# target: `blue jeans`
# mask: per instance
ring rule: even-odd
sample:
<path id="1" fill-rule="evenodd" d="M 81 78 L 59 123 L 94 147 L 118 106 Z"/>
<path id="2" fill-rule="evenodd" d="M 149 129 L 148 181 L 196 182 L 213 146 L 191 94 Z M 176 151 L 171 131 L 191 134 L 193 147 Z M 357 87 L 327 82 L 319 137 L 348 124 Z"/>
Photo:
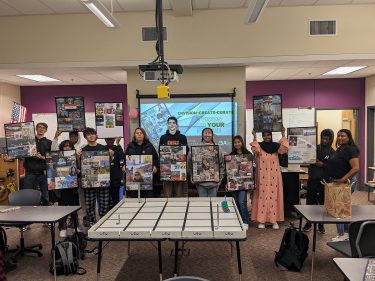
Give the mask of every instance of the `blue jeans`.
<path id="1" fill-rule="evenodd" d="M 243 223 L 248 224 L 249 224 L 249 212 L 247 206 L 247 191 L 245 190 L 240 190 L 236 191 L 233 191 L 232 195 L 235 201 L 242 219 Z"/>
<path id="2" fill-rule="evenodd" d="M 219 184 L 213 183 L 213 184 L 208 186 L 206 185 L 202 185 L 198 183 L 197 182 L 196 187 L 198 191 L 199 197 L 217 197 L 217 193 L 219 186 Z"/>

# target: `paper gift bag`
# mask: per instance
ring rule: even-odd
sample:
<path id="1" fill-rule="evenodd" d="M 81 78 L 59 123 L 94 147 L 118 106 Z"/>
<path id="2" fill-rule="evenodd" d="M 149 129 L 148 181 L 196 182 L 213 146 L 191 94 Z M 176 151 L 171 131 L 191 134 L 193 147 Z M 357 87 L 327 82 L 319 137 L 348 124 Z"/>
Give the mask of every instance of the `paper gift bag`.
<path id="1" fill-rule="evenodd" d="M 328 214 L 332 215 L 334 217 L 340 218 L 351 217 L 351 190 L 350 186 L 346 183 L 324 183 L 325 187 L 325 195 L 324 202 L 325 208 Z"/>

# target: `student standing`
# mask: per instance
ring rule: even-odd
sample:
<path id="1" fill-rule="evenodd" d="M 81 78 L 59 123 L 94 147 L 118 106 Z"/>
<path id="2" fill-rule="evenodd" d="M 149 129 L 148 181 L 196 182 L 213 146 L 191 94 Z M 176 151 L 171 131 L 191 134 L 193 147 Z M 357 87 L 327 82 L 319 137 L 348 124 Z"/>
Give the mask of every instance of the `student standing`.
<path id="1" fill-rule="evenodd" d="M 34 156 L 25 158 L 24 163 L 25 172 L 24 183 L 24 189 L 37 189 L 38 186 L 42 194 L 41 203 L 43 205 L 49 205 L 49 199 L 48 186 L 46 174 L 46 163 L 45 159 L 46 153 L 51 151 L 51 146 L 52 142 L 44 136 L 47 131 L 48 127 L 46 123 L 41 122 L 36 124 L 36 135 L 35 137 L 37 154 Z"/>
<path id="2" fill-rule="evenodd" d="M 187 146 L 187 139 L 185 135 L 181 134 L 178 128 L 178 123 L 177 118 L 172 116 L 167 119 L 168 129 L 165 134 L 160 137 L 159 146 Z M 172 197 L 175 193 L 175 197 L 183 197 L 183 190 L 184 182 L 171 182 L 163 181 L 163 189 L 164 197 Z"/>
<path id="3" fill-rule="evenodd" d="M 253 141 L 250 145 L 252 150 L 256 157 L 256 168 L 257 166 L 256 180 L 257 188 L 255 188 L 252 212 L 252 219 L 258 222 L 258 228 L 265 228 L 265 223 L 270 223 L 273 225 L 273 229 L 279 229 L 278 221 L 284 221 L 283 191 L 281 171 L 279 163 L 278 154 L 283 154 L 287 152 L 288 148 L 288 143 L 285 137 L 285 129 L 283 126 L 282 131 L 282 137 L 278 144 L 272 141 L 272 132 L 268 130 L 264 130 L 262 133 L 263 141 L 258 143 L 255 130 L 252 131 L 253 137 Z"/>

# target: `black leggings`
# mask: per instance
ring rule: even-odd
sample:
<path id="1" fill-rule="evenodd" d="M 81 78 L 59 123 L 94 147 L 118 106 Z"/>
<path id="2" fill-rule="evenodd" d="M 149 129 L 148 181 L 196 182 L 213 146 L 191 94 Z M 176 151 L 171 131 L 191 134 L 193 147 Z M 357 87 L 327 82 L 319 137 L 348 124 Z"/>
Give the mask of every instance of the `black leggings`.
<path id="1" fill-rule="evenodd" d="M 321 179 L 309 179 L 307 183 L 307 197 L 306 204 L 309 205 L 324 205 L 324 186 L 321 182 Z"/>

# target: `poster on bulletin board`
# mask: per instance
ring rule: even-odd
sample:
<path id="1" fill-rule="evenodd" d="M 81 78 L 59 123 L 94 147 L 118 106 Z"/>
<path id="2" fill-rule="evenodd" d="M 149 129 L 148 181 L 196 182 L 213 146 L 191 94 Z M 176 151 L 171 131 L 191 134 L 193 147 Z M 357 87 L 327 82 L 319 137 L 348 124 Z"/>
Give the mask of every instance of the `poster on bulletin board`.
<path id="1" fill-rule="evenodd" d="M 108 138 L 123 137 L 124 133 L 123 132 L 124 121 L 123 104 L 122 102 L 95 102 L 95 121 L 97 133 L 99 138 Z"/>
<path id="2" fill-rule="evenodd" d="M 84 130 L 86 126 L 85 122 L 85 118 L 84 97 L 55 97 L 56 108 L 57 120 L 57 126 L 60 131 L 65 132 L 78 131 L 80 132 Z"/>

